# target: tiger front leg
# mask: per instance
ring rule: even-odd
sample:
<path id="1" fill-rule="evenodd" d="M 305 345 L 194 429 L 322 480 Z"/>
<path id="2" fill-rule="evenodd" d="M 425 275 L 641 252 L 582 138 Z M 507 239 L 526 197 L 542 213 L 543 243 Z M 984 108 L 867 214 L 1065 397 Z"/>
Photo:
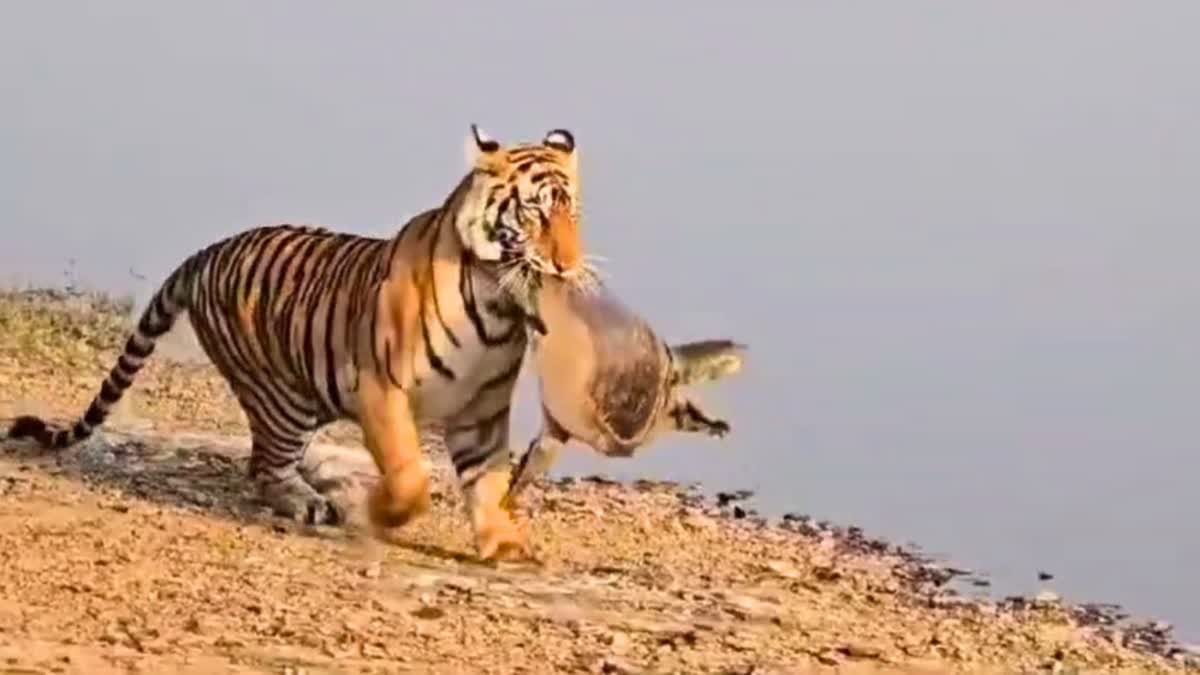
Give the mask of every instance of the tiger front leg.
<path id="1" fill-rule="evenodd" d="M 380 474 L 380 480 L 368 498 L 368 515 L 373 525 L 380 529 L 399 527 L 428 511 L 431 505 L 430 484 L 430 466 L 422 451 L 408 396 L 403 390 L 372 378 L 363 378 L 360 387 L 362 409 L 360 422 L 364 436 L 365 445 L 372 455 Z"/>
<path id="2" fill-rule="evenodd" d="M 502 502 L 502 506 L 510 511 L 516 508 L 517 498 L 524 489 L 546 473 L 556 462 L 564 446 L 570 439 L 570 435 L 550 417 L 549 413 L 543 409 L 543 425 L 537 436 L 531 441 L 526 452 L 512 470 L 509 488 Z"/>
<path id="3" fill-rule="evenodd" d="M 467 511 L 474 530 L 478 555 L 485 560 L 530 560 L 534 556 L 528 542 L 528 532 L 515 521 L 503 502 L 509 488 L 511 467 L 507 444 L 509 432 L 509 412 L 507 406 L 501 413 L 477 420 L 458 420 L 448 425 L 445 441 L 465 497 Z"/>

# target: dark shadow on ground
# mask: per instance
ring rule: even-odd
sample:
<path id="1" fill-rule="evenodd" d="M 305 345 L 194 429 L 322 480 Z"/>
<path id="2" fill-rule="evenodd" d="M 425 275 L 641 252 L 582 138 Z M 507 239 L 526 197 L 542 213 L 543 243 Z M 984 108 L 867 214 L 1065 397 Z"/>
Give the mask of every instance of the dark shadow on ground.
<path id="1" fill-rule="evenodd" d="M 351 541 L 369 533 L 362 523 L 339 527 L 312 527 L 276 516 L 258 496 L 247 472 L 247 449 L 233 438 L 204 434 L 175 435 L 158 432 L 136 433 L 102 430 L 86 441 L 65 450 L 45 450 L 28 440 L 0 439 L 0 457 L 40 472 L 75 480 L 81 483 L 159 505 L 185 508 L 216 518 L 266 530 L 327 539 Z M 356 449 L 314 443 L 304 459 L 305 468 L 318 467 L 320 477 L 341 476 L 353 478 L 358 489 L 339 497 L 349 511 L 361 510 L 361 498 L 375 477 L 369 457 L 356 455 Z M 440 560 L 488 566 L 467 550 L 452 550 L 410 537 L 401 529 L 387 534 L 385 543 Z M 439 481 L 432 496 L 436 505 L 451 501 L 457 510 L 458 497 L 446 495 L 447 486 Z M 7 429 L 11 420 L 0 420 L 0 428 Z M 464 513 L 461 526 L 470 528 Z M 341 450 L 346 457 L 332 456 Z"/>

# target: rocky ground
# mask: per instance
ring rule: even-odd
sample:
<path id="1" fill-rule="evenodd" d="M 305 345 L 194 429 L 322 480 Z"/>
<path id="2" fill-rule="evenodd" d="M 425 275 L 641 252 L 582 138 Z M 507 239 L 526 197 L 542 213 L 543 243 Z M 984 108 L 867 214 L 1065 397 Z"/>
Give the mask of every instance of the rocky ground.
<path id="1" fill-rule="evenodd" d="M 1171 641 L 1167 626 L 1129 621 L 1111 606 L 1069 605 L 1050 594 L 997 601 L 969 599 L 951 590 L 954 571 L 848 529 L 792 517 L 768 523 L 740 505 L 738 494 L 709 499 L 693 489 L 665 483 L 616 484 L 596 477 L 535 485 L 523 500 L 541 565 L 483 565 L 473 560 L 468 526 L 441 456 L 434 512 L 407 529 L 403 540 L 382 544 L 347 530 L 302 528 L 276 520 L 257 502 L 244 475 L 247 444 L 242 417 L 211 367 L 169 359 L 187 352 L 177 344 L 161 348 L 101 435 L 58 456 L 46 456 L 24 443 L 0 441 L 0 673 L 455 672 L 1001 672 L 1054 671 L 1200 672 L 1200 659 Z M 40 292 L 0 294 L 0 424 L 25 411 L 68 419 L 82 411 L 123 341 L 130 307 L 99 297 Z M 351 426 L 332 428 L 307 459 L 373 480 L 373 470 Z"/>

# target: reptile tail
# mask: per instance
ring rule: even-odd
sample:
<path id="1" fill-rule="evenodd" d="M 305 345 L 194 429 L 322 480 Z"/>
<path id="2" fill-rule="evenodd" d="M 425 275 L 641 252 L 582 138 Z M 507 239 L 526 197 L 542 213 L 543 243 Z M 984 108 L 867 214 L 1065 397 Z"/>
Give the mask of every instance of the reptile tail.
<path id="1" fill-rule="evenodd" d="M 676 381 L 681 384 L 688 385 L 716 380 L 738 372 L 742 367 L 744 354 L 747 350 L 746 345 L 727 340 L 705 340 L 669 346 L 672 354 Z"/>
<path id="2" fill-rule="evenodd" d="M 84 414 L 69 428 L 54 426 L 38 416 L 22 416 L 15 419 L 8 432 L 9 439 L 33 438 L 43 447 L 49 449 L 63 449 L 90 437 L 95 429 L 103 424 L 113 406 L 120 400 L 147 359 L 154 350 L 156 340 L 171 329 L 177 316 L 188 308 L 192 276 L 203 253 L 191 257 L 171 274 L 155 294 L 143 312 L 135 329 L 129 337 L 120 356 Z"/>

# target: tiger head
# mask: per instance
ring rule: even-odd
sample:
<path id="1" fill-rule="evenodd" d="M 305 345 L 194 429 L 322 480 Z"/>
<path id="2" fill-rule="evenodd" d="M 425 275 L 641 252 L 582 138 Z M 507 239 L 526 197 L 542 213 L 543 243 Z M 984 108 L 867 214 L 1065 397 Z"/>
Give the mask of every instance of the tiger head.
<path id="1" fill-rule="evenodd" d="M 550 130 L 540 143 L 519 144 L 503 147 L 472 124 L 472 137 L 468 142 L 470 168 L 468 197 L 456 217 L 456 227 L 464 245 L 478 260 L 499 262 L 506 271 L 506 276 L 526 278 L 547 274 L 569 281 L 582 277 L 586 267 L 580 235 L 578 161 L 573 134 L 563 129 Z"/>

